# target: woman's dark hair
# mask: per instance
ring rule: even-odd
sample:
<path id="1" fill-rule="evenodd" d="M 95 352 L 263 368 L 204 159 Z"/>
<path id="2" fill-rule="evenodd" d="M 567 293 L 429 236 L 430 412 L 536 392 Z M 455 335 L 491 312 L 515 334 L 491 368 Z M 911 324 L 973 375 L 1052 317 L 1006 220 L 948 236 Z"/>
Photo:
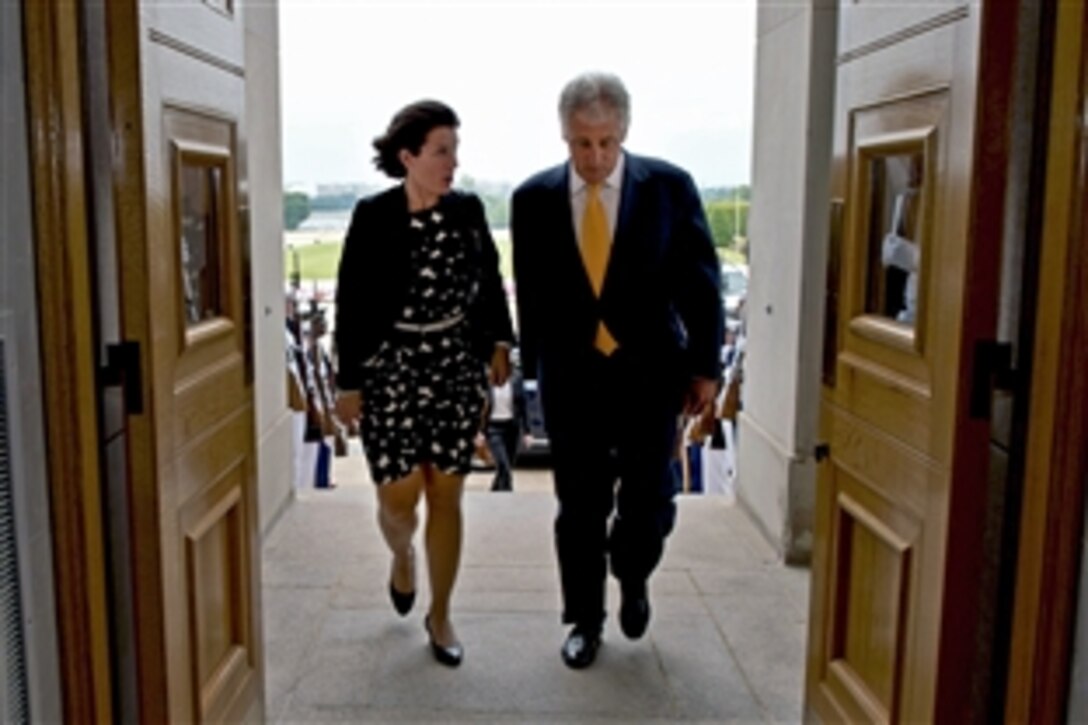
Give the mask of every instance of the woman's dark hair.
<path id="1" fill-rule="evenodd" d="M 375 138 L 372 144 L 378 153 L 374 158 L 375 167 L 392 178 L 403 178 L 406 174 L 406 169 L 398 157 L 400 150 L 405 149 L 414 155 L 418 154 L 431 130 L 438 127 L 459 127 L 459 119 L 450 107 L 438 101 L 432 100 L 422 100 L 411 104 L 398 111 L 390 123 L 384 135 Z"/>

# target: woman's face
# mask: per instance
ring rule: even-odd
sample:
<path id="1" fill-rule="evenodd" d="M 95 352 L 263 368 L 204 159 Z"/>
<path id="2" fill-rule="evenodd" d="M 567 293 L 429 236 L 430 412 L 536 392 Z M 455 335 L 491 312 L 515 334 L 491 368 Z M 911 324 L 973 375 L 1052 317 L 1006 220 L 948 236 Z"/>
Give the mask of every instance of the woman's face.
<path id="1" fill-rule="evenodd" d="M 407 172 L 406 178 L 408 182 L 424 193 L 436 196 L 441 196 L 450 190 L 458 163 L 457 158 L 458 135 L 455 129 L 448 126 L 442 126 L 431 129 L 417 155 L 413 155 L 407 148 L 400 151 L 400 159 Z"/>

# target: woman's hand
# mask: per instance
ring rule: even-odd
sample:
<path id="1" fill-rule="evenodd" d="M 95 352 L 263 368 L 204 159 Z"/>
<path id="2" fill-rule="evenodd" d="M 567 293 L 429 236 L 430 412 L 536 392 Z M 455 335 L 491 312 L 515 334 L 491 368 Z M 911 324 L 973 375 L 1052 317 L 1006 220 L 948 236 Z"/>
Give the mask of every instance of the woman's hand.
<path id="1" fill-rule="evenodd" d="M 690 385 L 686 395 L 684 411 L 689 416 L 700 417 L 708 407 L 712 407 L 718 391 L 718 381 L 707 378 L 695 378 Z"/>
<path id="2" fill-rule="evenodd" d="M 490 363 L 489 374 L 489 383 L 493 386 L 502 386 L 508 379 L 510 375 L 510 361 L 509 346 L 504 344 L 496 344 L 494 350 Z"/>
<path id="3" fill-rule="evenodd" d="M 336 416 L 350 428 L 354 422 L 358 420 L 361 415 L 362 409 L 362 401 L 360 391 L 338 391 L 335 403 Z"/>

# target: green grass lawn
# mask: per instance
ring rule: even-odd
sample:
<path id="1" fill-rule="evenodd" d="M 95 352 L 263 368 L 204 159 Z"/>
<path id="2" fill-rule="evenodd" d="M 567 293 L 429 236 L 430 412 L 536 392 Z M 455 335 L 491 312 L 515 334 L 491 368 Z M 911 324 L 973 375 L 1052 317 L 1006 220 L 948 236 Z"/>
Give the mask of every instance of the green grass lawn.
<path id="1" fill-rule="evenodd" d="M 341 254 L 342 242 L 338 241 L 329 241 L 307 244 L 285 248 L 285 270 L 288 280 L 296 268 L 293 257 L 297 256 L 297 264 L 303 281 L 335 279 Z"/>
<path id="2" fill-rule="evenodd" d="M 501 274 L 504 279 L 509 279 L 513 277 L 512 262 L 512 245 L 509 230 L 504 229 L 502 230 L 494 230 L 492 233 L 500 259 L 500 270 Z"/>
<path id="3" fill-rule="evenodd" d="M 742 253 L 734 249 L 720 247 L 716 248 L 720 261 L 727 264 L 746 265 L 747 261 Z"/>
<path id="4" fill-rule="evenodd" d="M 285 270 L 288 280 L 296 268 L 292 253 L 297 253 L 298 264 L 302 281 L 324 280 L 335 279 L 341 253 L 342 241 L 320 241 L 285 249 Z M 500 257 L 500 269 L 503 277 L 507 279 L 512 278 L 512 266 L 511 243 L 508 230 L 495 230 L 493 234 Z M 718 254 L 723 262 L 743 264 L 745 260 L 740 253 L 730 249 L 718 248 Z"/>
<path id="5" fill-rule="evenodd" d="M 342 241 L 319 241 L 285 248 L 284 258 L 285 262 L 285 273 L 288 279 L 296 268 L 293 258 L 297 252 L 298 265 L 302 281 L 324 280 L 335 279 L 341 254 Z M 500 269 L 504 278 L 512 277 L 511 243 L 507 229 L 493 232 L 497 248 L 500 255 Z"/>

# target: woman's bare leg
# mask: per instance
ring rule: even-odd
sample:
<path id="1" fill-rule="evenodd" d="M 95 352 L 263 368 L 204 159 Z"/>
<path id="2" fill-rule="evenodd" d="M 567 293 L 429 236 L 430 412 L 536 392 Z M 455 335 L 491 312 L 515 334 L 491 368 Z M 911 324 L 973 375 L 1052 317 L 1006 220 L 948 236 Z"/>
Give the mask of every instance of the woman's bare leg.
<path id="1" fill-rule="evenodd" d="M 462 540 L 462 517 L 461 504 L 464 480 L 464 475 L 446 474 L 429 465 L 424 490 L 427 502 L 427 519 L 425 527 L 425 541 L 432 594 L 432 602 L 430 610 L 430 622 L 435 641 L 442 646 L 452 646 L 458 642 L 449 617 L 449 607 L 451 594 L 458 571 Z"/>
<path id="2" fill-rule="evenodd" d="M 412 551 L 412 539 L 418 525 L 417 506 L 425 485 L 424 469 L 416 467 L 406 477 L 377 486 L 377 492 L 379 504 L 377 517 L 380 529 L 387 544 L 393 554 L 392 584 L 398 592 L 407 593 L 414 591 L 415 584 Z"/>

